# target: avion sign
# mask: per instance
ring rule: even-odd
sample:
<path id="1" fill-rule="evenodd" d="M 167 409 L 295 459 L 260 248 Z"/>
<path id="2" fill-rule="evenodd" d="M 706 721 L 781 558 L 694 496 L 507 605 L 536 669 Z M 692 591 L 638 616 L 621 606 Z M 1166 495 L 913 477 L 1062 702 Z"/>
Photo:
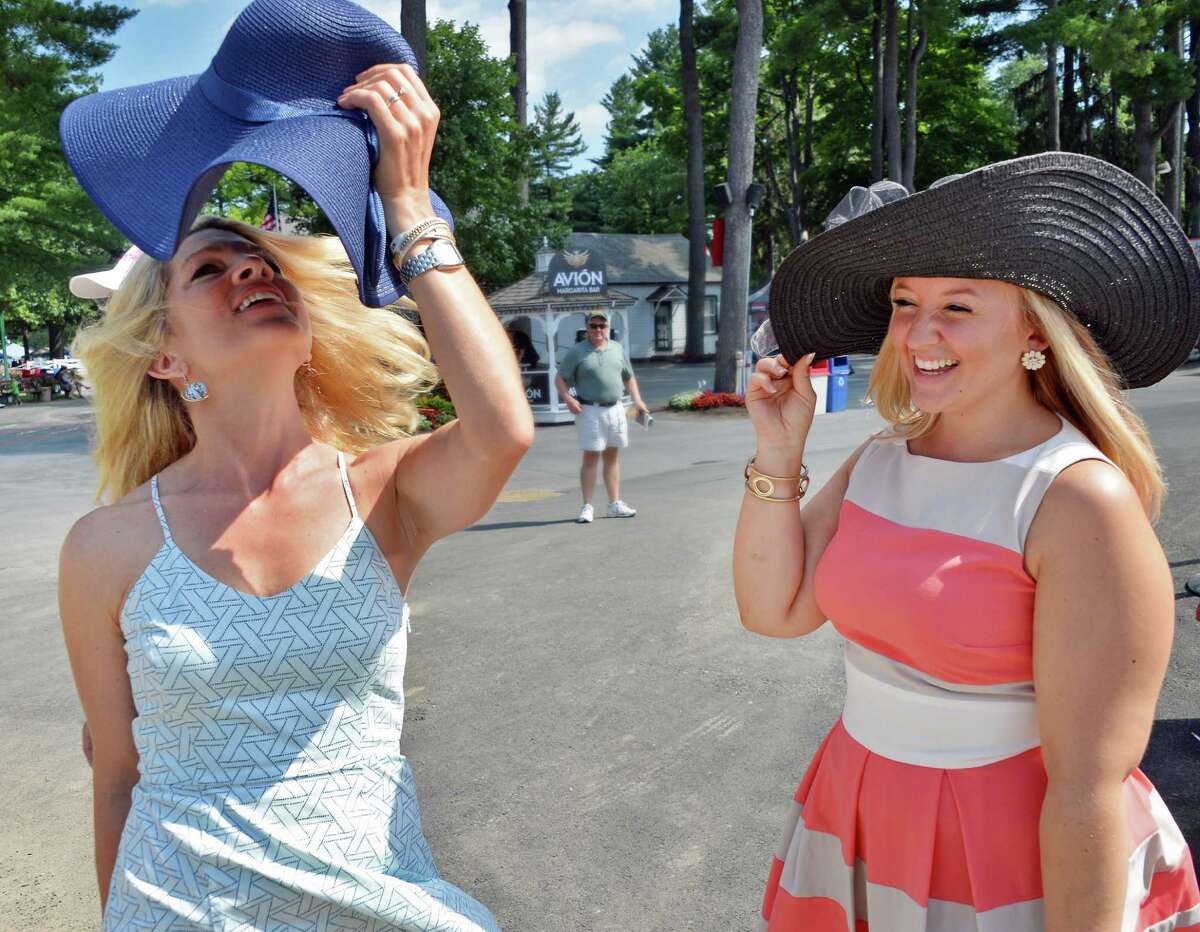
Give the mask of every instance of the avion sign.
<path id="1" fill-rule="evenodd" d="M 606 290 L 606 265 L 604 259 L 593 250 L 562 251 L 555 254 L 550 261 L 547 277 L 548 292 L 553 295 L 594 294 L 604 294 Z"/>

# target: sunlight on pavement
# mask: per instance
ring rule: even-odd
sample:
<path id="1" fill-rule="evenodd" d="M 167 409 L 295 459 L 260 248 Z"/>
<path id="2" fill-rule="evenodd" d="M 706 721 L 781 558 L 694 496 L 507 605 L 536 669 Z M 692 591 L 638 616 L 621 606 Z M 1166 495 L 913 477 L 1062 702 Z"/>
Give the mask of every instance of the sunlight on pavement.
<path id="1" fill-rule="evenodd" d="M 550 490 L 536 489 L 527 489 L 525 490 L 506 490 L 498 497 L 497 502 L 502 503 L 519 503 L 540 501 L 560 496 L 564 493 Z"/>

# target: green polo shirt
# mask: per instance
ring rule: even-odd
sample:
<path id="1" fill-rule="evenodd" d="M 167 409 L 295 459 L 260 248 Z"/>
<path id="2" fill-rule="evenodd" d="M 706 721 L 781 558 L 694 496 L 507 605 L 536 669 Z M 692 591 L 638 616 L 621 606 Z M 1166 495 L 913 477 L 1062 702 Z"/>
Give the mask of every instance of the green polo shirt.
<path id="1" fill-rule="evenodd" d="M 620 401 L 624 394 L 624 382 L 633 377 L 633 372 L 628 363 L 621 345 L 610 340 L 602 351 L 596 349 L 585 339 L 570 347 L 557 372 L 569 386 L 575 388 L 577 396 L 581 399 L 608 404 Z"/>

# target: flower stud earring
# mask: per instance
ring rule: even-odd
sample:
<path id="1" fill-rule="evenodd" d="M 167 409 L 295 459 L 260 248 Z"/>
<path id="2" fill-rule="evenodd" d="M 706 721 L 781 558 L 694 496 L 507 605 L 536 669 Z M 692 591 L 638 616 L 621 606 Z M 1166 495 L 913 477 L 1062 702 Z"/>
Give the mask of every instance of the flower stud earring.
<path id="1" fill-rule="evenodd" d="M 197 403 L 206 399 L 209 394 L 206 383 L 199 380 L 189 380 L 186 384 L 181 394 L 185 401 L 191 403 Z"/>
<path id="2" fill-rule="evenodd" d="M 1040 350 L 1031 349 L 1022 354 L 1021 361 L 1024 368 L 1031 371 L 1036 371 L 1042 368 L 1046 362 L 1046 355 Z"/>

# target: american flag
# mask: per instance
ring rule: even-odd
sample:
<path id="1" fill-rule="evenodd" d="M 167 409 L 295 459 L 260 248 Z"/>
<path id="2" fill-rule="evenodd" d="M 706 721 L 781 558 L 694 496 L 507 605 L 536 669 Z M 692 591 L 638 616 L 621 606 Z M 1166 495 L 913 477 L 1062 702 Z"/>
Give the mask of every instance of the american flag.
<path id="1" fill-rule="evenodd" d="M 280 222 L 276 188 L 273 184 L 271 199 L 267 212 L 261 225 L 261 228 L 268 231 L 273 231 L 278 229 Z"/>

